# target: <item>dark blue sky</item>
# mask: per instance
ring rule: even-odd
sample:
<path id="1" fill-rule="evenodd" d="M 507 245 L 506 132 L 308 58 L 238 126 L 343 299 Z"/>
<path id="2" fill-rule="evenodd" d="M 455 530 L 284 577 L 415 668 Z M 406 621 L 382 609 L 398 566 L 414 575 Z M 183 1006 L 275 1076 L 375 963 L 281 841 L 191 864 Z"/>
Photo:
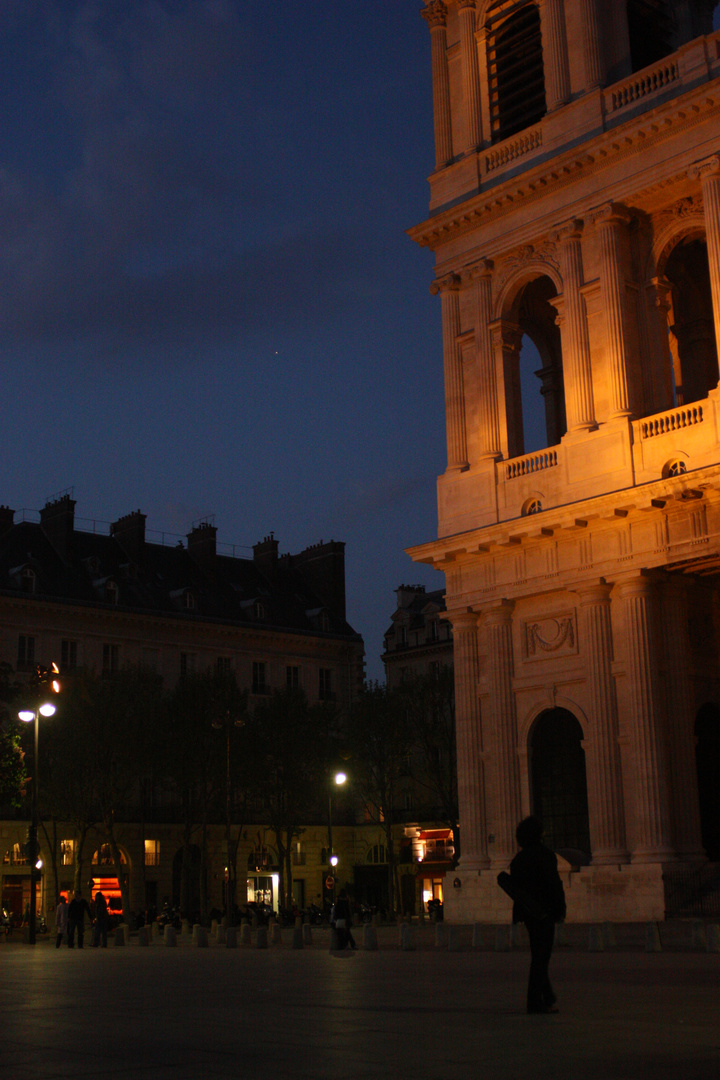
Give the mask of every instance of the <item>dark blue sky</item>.
<path id="1" fill-rule="evenodd" d="M 4 0 L 0 12 L 0 317 L 4 377 L 3 468 L 0 503 L 38 509 L 50 495 L 73 486 L 79 517 L 110 521 L 138 507 L 148 515 L 147 528 L 185 534 L 195 519 L 214 514 L 219 541 L 249 546 L 273 530 L 284 552 L 328 539 L 346 540 L 348 616 L 366 642 L 369 676 L 379 677 L 382 639 L 401 581 L 442 587 L 442 576 L 412 564 L 402 549 L 436 535 L 435 477 L 445 466 L 439 302 L 429 296 L 432 257 L 412 244 L 403 231 L 427 216 L 427 177 L 433 165 L 429 35 L 417 0 L 279 0 L 251 5 L 242 0 Z"/>

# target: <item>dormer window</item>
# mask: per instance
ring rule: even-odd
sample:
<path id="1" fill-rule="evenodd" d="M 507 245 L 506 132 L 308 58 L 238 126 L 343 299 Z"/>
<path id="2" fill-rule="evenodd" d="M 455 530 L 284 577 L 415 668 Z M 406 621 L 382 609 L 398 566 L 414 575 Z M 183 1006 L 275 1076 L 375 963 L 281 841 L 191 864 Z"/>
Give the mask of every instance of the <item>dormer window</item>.
<path id="1" fill-rule="evenodd" d="M 195 592 L 187 587 L 171 591 L 170 598 L 178 609 L 186 611 L 196 611 L 197 603 Z"/>
<path id="2" fill-rule="evenodd" d="M 117 604 L 119 600 L 119 589 L 117 584 L 113 579 L 108 579 L 105 584 L 105 599 L 110 604 Z"/>
<path id="3" fill-rule="evenodd" d="M 22 569 L 20 577 L 21 591 L 28 594 L 34 594 L 36 590 L 37 578 L 35 571 L 31 567 L 27 566 Z"/>
<path id="4" fill-rule="evenodd" d="M 253 605 L 253 617 L 259 621 L 265 621 L 267 617 L 267 614 L 265 606 L 262 602 L 256 600 Z"/>

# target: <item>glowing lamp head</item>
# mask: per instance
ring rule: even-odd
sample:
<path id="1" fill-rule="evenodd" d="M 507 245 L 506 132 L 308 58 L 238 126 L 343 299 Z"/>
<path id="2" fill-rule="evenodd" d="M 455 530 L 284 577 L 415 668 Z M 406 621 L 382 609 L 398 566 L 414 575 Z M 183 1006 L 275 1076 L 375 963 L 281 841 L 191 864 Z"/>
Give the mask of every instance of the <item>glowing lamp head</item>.
<path id="1" fill-rule="evenodd" d="M 337 785 L 342 785 L 347 781 L 347 777 L 345 773 L 339 772 L 335 775 L 334 780 Z"/>
<path id="2" fill-rule="evenodd" d="M 19 719 L 24 722 L 28 723 L 34 721 L 35 717 L 35 712 L 27 710 L 23 710 L 18 713 Z"/>
<path id="3" fill-rule="evenodd" d="M 56 707 L 50 703 L 45 703 L 39 706 L 39 711 L 42 716 L 47 717 L 54 715 L 56 711 Z"/>
<path id="4" fill-rule="evenodd" d="M 332 855 L 330 859 L 330 864 L 334 867 L 338 866 L 339 859 L 337 855 Z"/>

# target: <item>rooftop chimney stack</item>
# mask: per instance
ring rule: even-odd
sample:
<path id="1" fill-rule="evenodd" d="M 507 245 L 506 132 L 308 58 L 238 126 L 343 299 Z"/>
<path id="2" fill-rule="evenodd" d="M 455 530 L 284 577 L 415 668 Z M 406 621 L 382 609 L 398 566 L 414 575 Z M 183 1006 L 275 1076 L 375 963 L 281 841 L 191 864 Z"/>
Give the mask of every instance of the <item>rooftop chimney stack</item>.
<path id="1" fill-rule="evenodd" d="M 67 493 L 47 503 L 40 512 L 41 528 L 47 539 L 64 563 L 69 563 L 71 559 L 74 528 L 74 513 L 76 501 Z"/>

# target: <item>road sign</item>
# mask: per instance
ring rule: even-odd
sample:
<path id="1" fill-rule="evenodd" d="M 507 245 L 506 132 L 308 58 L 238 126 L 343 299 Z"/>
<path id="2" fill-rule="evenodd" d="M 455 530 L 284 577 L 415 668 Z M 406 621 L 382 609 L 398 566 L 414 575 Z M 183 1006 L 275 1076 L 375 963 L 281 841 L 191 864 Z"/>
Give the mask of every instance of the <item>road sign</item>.
<path id="1" fill-rule="evenodd" d="M 334 876 L 329 876 L 326 878 L 325 885 L 327 890 L 331 892 L 334 888 L 335 882 Z"/>

